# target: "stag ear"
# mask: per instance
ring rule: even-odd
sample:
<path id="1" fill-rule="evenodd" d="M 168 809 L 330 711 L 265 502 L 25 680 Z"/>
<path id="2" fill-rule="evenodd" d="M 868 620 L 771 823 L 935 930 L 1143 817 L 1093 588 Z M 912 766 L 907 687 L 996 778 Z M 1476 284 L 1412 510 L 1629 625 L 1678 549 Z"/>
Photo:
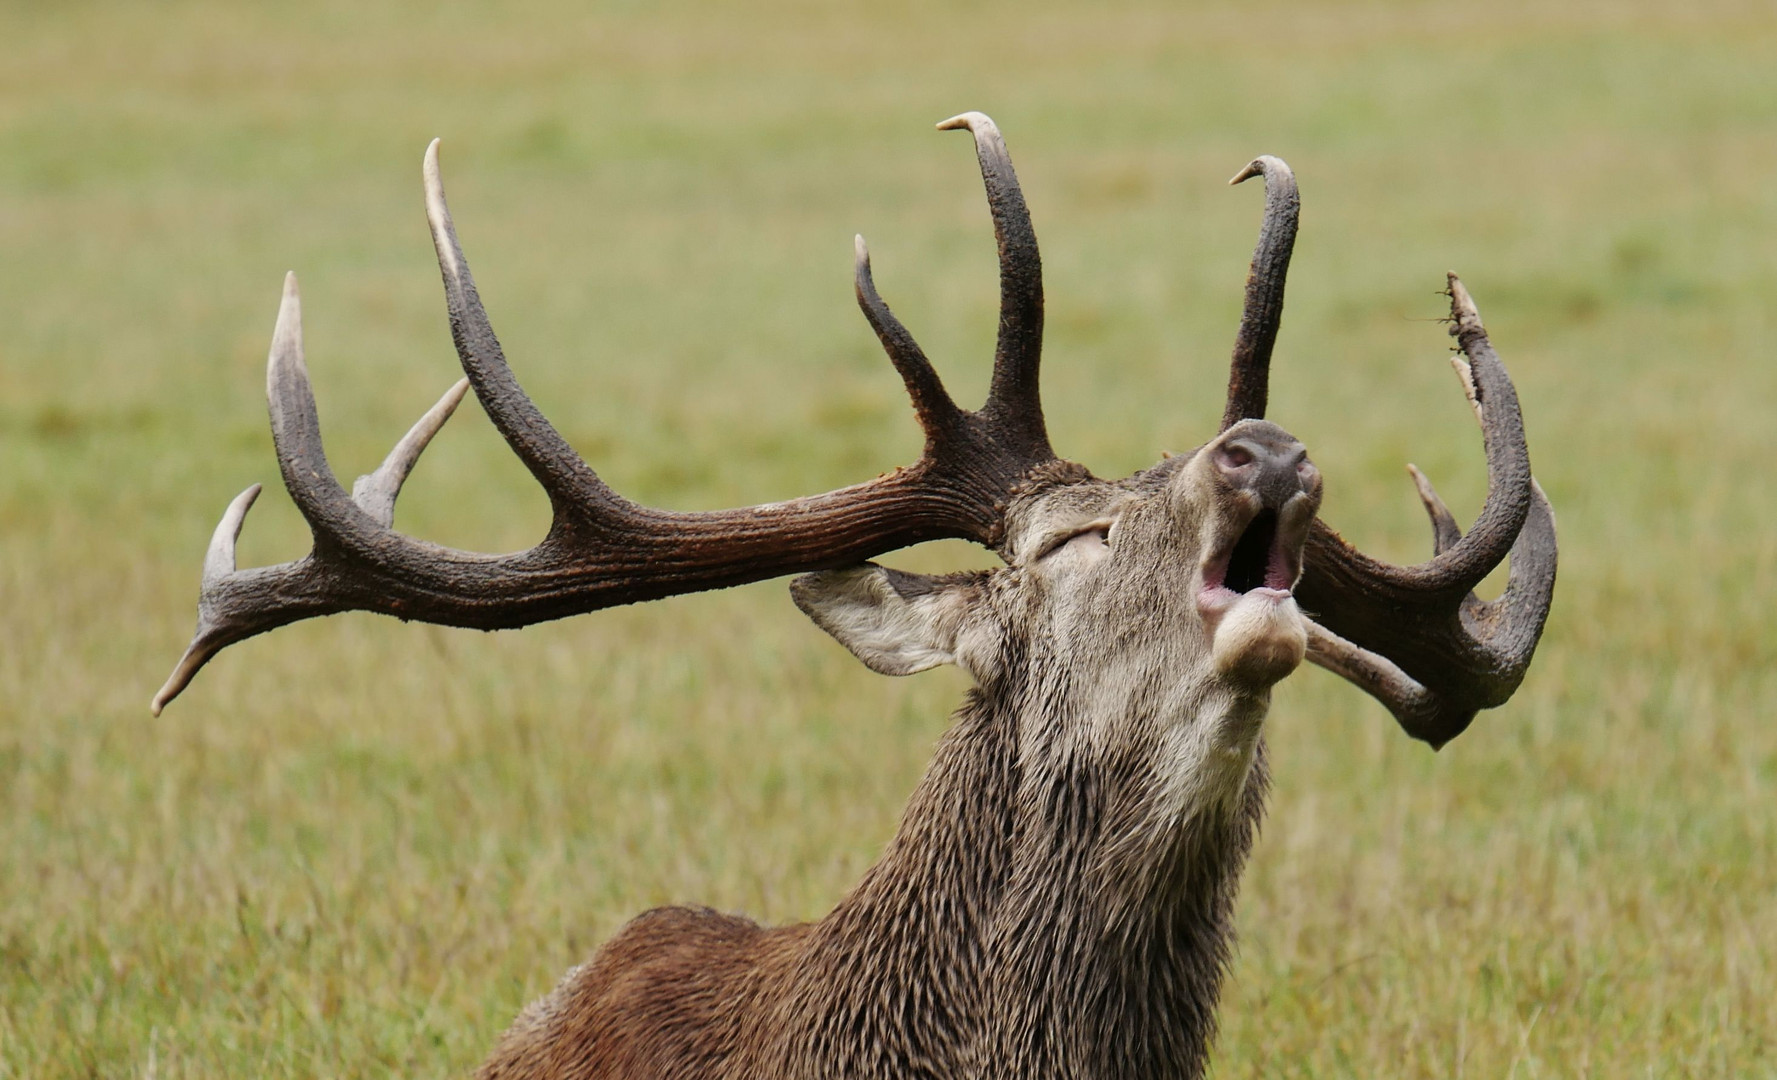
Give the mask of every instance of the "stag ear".
<path id="1" fill-rule="evenodd" d="M 927 576 L 866 564 L 853 568 L 809 574 L 794 579 L 790 595 L 799 608 L 872 670 L 886 675 L 908 675 L 956 660 L 957 639 L 964 624 L 970 598 L 977 594 L 978 574 Z"/>

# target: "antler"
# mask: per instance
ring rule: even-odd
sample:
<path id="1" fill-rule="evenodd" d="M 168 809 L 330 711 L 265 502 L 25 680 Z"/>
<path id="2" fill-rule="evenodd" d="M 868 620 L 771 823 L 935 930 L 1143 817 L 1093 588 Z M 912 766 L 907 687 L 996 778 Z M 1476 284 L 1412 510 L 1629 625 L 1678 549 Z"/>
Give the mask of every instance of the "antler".
<path id="1" fill-rule="evenodd" d="M 424 169 L 427 214 L 440 265 L 453 337 L 465 374 L 399 443 L 379 469 L 344 492 L 327 462 L 302 349 L 300 302 L 294 273 L 287 277 L 268 362 L 268 397 L 274 442 L 284 482 L 315 536 L 311 554 L 287 564 L 236 570 L 234 541 L 261 487 L 254 485 L 233 501 L 216 530 L 205 560 L 196 636 L 151 705 L 156 715 L 221 648 L 293 621 L 355 609 L 440 624 L 485 629 L 511 628 L 624 604 L 849 564 L 921 541 L 955 536 L 994 546 L 1001 539 L 1003 505 L 1011 489 L 1034 467 L 1054 458 L 1046 437 L 1037 384 L 1042 324 L 1041 272 L 1033 229 L 1003 141 L 991 119 L 971 112 L 938 125 L 972 131 L 999 245 L 1003 302 L 991 395 L 978 413 L 957 408 L 918 346 L 875 291 L 862 237 L 856 240 L 856 290 L 861 307 L 906 383 L 927 440 L 918 461 L 867 482 L 821 495 L 732 510 L 683 514 L 632 504 L 610 489 L 564 440 L 521 388 L 502 354 L 456 236 L 438 169 L 438 141 L 427 148 Z M 391 529 L 394 500 L 416 460 L 471 386 L 502 436 L 549 496 L 554 518 L 545 539 L 528 551 L 502 556 L 455 550 L 405 536 Z"/>
<path id="2" fill-rule="evenodd" d="M 1532 476 L 1521 414 L 1513 385 L 1491 345 L 1476 308 L 1458 277 L 1448 275 L 1453 333 L 1464 355 L 1452 361 L 1480 423 L 1488 465 L 1489 491 L 1477 521 L 1466 538 L 1426 477 L 1408 465 L 1434 529 L 1434 559 L 1408 568 L 1390 565 L 1363 555 L 1317 519 L 1308 539 L 1303 577 L 1295 592 L 1315 620 L 1307 654 L 1312 661 L 1351 680 L 1384 703 L 1408 733 L 1438 748 L 1466 729 L 1478 710 L 1504 704 L 1523 679 L 1549 611 L 1558 563 L 1553 511 Z M 1510 572 L 1504 593 L 1495 601 L 1481 601 L 1471 590 L 1510 554 Z"/>
<path id="3" fill-rule="evenodd" d="M 1268 368 L 1280 325 L 1285 284 L 1299 220 L 1299 197 L 1292 169 L 1278 157 L 1263 155 L 1252 161 L 1228 182 L 1234 186 L 1260 174 L 1265 177 L 1266 199 L 1265 212 L 1246 283 L 1243 313 L 1232 356 L 1228 395 L 1221 430 L 1225 431 L 1243 418 L 1264 419 L 1268 396 Z"/>
<path id="4" fill-rule="evenodd" d="M 1513 694 L 1528 667 L 1548 612 L 1556 573 L 1557 549 L 1553 512 L 1533 478 L 1515 389 L 1491 345 L 1473 302 L 1455 273 L 1448 276 L 1452 327 L 1465 357 L 1452 360 L 1481 424 L 1489 471 L 1489 493 L 1480 516 L 1466 539 L 1428 480 L 1413 465 L 1408 467 L 1430 516 L 1434 534 L 1434 559 L 1418 566 L 1395 567 L 1364 556 L 1318 519 L 1310 532 L 1297 599 L 1313 616 L 1307 656 L 1382 700 L 1408 733 L 1438 748 L 1465 730 L 1479 709 L 1499 706 Z M 1233 354 L 1223 431 L 1243 418 L 1262 418 L 1267 404 L 1268 366 L 1281 318 L 1284 285 L 1299 215 L 1299 198 L 1291 169 L 1278 158 L 1262 155 L 1232 179 L 1233 184 L 1262 174 L 1267 182 L 1265 215 L 1248 278 L 1243 315 Z M 1484 603 L 1471 590 L 1510 554 L 1509 583 L 1500 599 Z"/>

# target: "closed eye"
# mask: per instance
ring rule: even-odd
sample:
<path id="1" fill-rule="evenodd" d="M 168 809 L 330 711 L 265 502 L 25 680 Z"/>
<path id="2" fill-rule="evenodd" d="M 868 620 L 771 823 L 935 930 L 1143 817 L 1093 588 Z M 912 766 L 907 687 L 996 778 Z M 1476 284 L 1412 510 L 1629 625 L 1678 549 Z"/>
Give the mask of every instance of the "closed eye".
<path id="1" fill-rule="evenodd" d="M 1040 547 L 1035 557 L 1039 561 L 1061 552 L 1102 554 L 1108 551 L 1108 536 L 1113 524 L 1108 520 L 1096 520 L 1072 530 L 1057 533 Z"/>

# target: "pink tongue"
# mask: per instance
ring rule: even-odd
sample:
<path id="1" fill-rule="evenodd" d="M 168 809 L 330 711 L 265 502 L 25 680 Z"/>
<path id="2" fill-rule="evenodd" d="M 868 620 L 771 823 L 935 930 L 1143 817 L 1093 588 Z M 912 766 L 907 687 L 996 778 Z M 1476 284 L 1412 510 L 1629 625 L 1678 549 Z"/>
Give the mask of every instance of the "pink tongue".
<path id="1" fill-rule="evenodd" d="M 1288 560 L 1281 543 L 1274 541 L 1272 550 L 1269 556 L 1265 580 L 1266 587 L 1280 590 L 1289 591 L 1293 583 Z"/>

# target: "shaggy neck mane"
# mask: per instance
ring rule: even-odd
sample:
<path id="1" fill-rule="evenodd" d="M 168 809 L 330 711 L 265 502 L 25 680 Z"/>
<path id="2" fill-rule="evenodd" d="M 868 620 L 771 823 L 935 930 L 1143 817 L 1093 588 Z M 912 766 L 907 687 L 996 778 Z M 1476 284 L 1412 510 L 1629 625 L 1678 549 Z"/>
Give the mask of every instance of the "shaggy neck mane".
<path id="1" fill-rule="evenodd" d="M 1151 821 L 1157 782 L 1135 751 L 1118 760 L 1064 760 L 1029 769 L 1020 763 L 1021 721 L 1041 722 L 1039 710 L 1012 705 L 1024 695 L 973 693 L 944 737 L 885 855 L 826 919 L 807 928 L 792 972 L 795 1025 L 783 1046 L 787 1061 L 848 1076 L 1201 1076 L 1214 1029 L 1215 1005 L 1230 950 L 1236 880 L 1255 834 L 1267 783 L 1262 747 L 1237 797 L 1186 816 L 1170 829 L 1132 842 Z"/>

